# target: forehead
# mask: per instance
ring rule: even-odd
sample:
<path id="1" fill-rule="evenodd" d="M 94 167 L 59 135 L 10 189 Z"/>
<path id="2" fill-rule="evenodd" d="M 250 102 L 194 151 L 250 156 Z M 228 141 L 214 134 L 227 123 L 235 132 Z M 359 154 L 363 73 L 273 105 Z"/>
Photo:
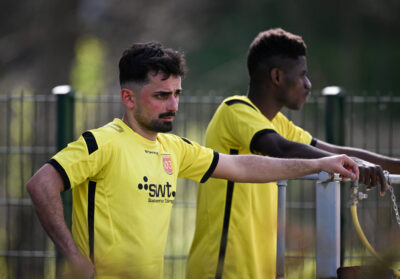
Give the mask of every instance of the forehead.
<path id="1" fill-rule="evenodd" d="M 303 71 L 307 69 L 307 63 L 306 56 L 300 56 L 296 59 L 291 59 L 289 58 L 283 59 L 282 63 L 282 67 L 287 71 Z"/>
<path id="2" fill-rule="evenodd" d="M 165 78 L 165 74 L 161 72 L 160 72 L 156 74 L 149 74 L 149 82 L 142 88 L 144 89 L 152 91 L 174 91 L 180 89 L 181 89 L 181 77 L 179 76 L 170 75 L 166 80 Z"/>

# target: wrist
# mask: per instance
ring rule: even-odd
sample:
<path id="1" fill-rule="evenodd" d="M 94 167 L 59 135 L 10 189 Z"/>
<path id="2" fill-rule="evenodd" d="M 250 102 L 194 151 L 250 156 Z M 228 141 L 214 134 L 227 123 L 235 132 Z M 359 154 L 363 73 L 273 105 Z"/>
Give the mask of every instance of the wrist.
<path id="1" fill-rule="evenodd" d="M 313 167 L 314 167 L 313 173 L 318 173 L 324 170 L 324 162 L 326 157 L 322 157 L 324 158 L 314 159 L 311 160 L 315 163 Z"/>
<path id="2" fill-rule="evenodd" d="M 86 259 L 86 257 L 81 254 L 78 250 L 74 250 L 76 251 L 72 251 L 66 254 L 65 255 L 66 260 L 71 263 L 74 264 L 74 263 L 78 263 L 84 259 Z"/>

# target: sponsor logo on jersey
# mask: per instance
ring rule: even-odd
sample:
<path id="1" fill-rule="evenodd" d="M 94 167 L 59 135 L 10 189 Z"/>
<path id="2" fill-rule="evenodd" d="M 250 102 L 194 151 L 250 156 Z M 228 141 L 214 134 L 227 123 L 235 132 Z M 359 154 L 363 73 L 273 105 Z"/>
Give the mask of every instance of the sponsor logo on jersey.
<path id="1" fill-rule="evenodd" d="M 158 155 L 158 152 L 154 151 L 146 150 L 145 148 L 145 153 L 149 154 Z"/>
<path id="2" fill-rule="evenodd" d="M 162 154 L 164 170 L 166 171 L 166 173 L 171 175 L 173 172 L 171 158 L 172 157 L 168 154 Z"/>
<path id="3" fill-rule="evenodd" d="M 148 178 L 149 177 L 144 176 L 143 179 L 143 183 L 139 183 L 138 185 L 138 189 L 142 191 L 147 191 L 148 193 L 148 202 L 157 203 L 171 203 L 174 201 L 176 192 L 172 189 L 172 186 L 168 181 L 164 184 L 159 184 L 151 183 Z"/>

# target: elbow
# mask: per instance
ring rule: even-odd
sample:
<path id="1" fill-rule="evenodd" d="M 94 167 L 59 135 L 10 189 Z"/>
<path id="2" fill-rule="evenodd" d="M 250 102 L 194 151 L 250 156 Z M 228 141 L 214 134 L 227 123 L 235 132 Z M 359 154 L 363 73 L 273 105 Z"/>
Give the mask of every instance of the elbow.
<path id="1" fill-rule="evenodd" d="M 27 191 L 31 198 L 35 197 L 37 194 L 40 187 L 39 186 L 41 185 L 36 182 L 35 176 L 34 176 L 27 182 L 26 187 Z"/>
<path id="2" fill-rule="evenodd" d="M 31 178 L 27 183 L 26 186 L 27 191 L 31 197 L 34 193 L 35 189 L 35 185 Z"/>

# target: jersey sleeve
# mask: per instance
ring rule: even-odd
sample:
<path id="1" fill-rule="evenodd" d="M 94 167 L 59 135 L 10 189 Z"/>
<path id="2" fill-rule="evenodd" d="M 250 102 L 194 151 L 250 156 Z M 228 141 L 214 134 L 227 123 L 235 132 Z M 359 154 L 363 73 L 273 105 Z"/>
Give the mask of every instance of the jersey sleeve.
<path id="1" fill-rule="evenodd" d="M 211 149 L 201 146 L 197 143 L 184 138 L 182 138 L 179 143 L 178 147 L 180 152 L 179 167 L 179 172 L 178 176 L 189 179 L 199 182 L 204 183 L 211 176 L 214 171 L 217 164 L 218 164 L 219 154 Z"/>
<path id="2" fill-rule="evenodd" d="M 312 144 L 312 138 L 311 134 L 298 126 L 296 126 L 293 122 L 289 120 L 282 114 L 280 114 L 280 120 L 279 118 L 280 125 L 283 129 L 282 130 L 282 135 L 288 140 L 301 143 L 308 144 Z"/>
<path id="3" fill-rule="evenodd" d="M 48 163 L 52 165 L 60 174 L 64 182 L 64 190 L 67 190 L 81 184 L 88 179 L 94 179 L 103 167 L 107 160 L 105 159 L 103 150 L 99 149 L 94 135 L 90 132 L 85 132 L 79 139 L 71 143 L 65 148 L 52 157 L 52 158 Z"/>
<path id="4" fill-rule="evenodd" d="M 262 115 L 252 106 L 248 104 L 235 104 L 231 105 L 228 105 L 224 108 L 225 112 L 221 114 L 222 120 L 220 124 L 225 126 L 228 137 L 236 141 L 238 141 L 232 145 L 245 146 L 250 150 L 251 143 L 254 135 L 261 131 L 266 130 L 275 130 L 273 124 L 266 118 Z"/>

